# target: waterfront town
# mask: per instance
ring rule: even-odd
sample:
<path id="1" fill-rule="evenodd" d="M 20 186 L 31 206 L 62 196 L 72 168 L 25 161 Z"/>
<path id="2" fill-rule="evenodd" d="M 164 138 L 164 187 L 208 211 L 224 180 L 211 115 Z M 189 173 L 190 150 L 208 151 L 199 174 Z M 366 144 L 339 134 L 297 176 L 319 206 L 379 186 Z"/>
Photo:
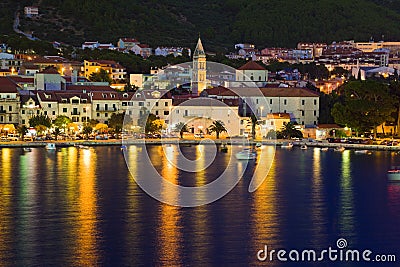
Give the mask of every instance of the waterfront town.
<path id="1" fill-rule="evenodd" d="M 196 137 L 211 136 L 251 136 L 255 138 L 281 138 L 300 137 L 321 139 L 350 136 L 356 134 L 371 136 L 396 134 L 398 121 L 395 103 L 374 103 L 375 107 L 386 106 L 385 110 L 362 110 L 363 115 L 378 113 L 370 124 L 364 125 L 346 106 L 341 110 L 325 99 L 345 97 L 350 89 L 353 100 L 356 92 L 351 83 L 379 82 L 390 95 L 392 84 L 397 82 L 400 65 L 400 42 L 370 41 L 366 42 L 344 41 L 329 43 L 298 43 L 297 48 L 256 48 L 254 44 L 243 43 L 234 45 L 235 50 L 225 55 L 228 60 L 241 60 L 245 63 L 236 68 L 228 68 L 219 74 L 209 70 L 211 64 L 206 58 L 213 53 L 208 53 L 199 37 L 195 48 L 183 47 L 151 47 L 133 38 L 120 38 L 115 46 L 111 43 L 104 44 L 94 41 L 82 43 L 81 50 L 110 50 L 137 55 L 145 59 L 153 55 L 180 57 L 184 54 L 192 59 L 193 63 L 183 66 L 166 66 L 162 68 L 151 67 L 150 73 L 127 73 L 127 67 L 111 59 L 75 61 L 58 55 L 38 55 L 31 51 L 24 53 L 14 51 L 5 43 L 0 46 L 0 121 L 1 141 L 54 139 L 54 135 L 64 138 L 92 137 L 96 134 L 103 134 L 99 138 L 118 137 L 123 130 L 124 117 L 128 115 L 131 133 L 140 136 L 145 134 L 149 137 L 168 136 L 186 136 Z M 151 121 L 139 126 L 143 116 L 148 116 Z M 290 128 L 296 134 L 282 135 L 283 130 Z M 215 131 L 210 130 L 215 123 L 224 129 Z M 259 95 L 247 87 L 258 87 Z M 358 121 L 347 123 L 345 117 Z M 53 43 L 53 47 L 59 47 L 60 43 Z M 336 107 L 336 116 L 331 116 Z M 386 95 L 378 99 L 383 102 Z M 267 69 L 274 65 L 274 71 Z"/>

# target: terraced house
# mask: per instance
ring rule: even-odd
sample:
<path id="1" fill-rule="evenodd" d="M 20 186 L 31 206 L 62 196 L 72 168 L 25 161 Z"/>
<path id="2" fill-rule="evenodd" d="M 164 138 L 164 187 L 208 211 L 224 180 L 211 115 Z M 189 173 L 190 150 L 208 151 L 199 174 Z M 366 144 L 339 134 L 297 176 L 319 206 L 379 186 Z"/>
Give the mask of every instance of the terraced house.
<path id="1" fill-rule="evenodd" d="M 18 86 L 7 77 L 0 77 L 0 124 L 19 124 L 19 115 L 20 97 L 18 91 Z"/>

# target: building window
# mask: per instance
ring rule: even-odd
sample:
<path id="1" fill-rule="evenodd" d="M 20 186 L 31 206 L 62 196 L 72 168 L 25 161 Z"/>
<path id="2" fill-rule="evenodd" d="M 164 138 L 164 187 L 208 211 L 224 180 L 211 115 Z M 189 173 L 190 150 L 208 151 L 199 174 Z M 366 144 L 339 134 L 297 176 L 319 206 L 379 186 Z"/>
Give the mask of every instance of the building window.
<path id="1" fill-rule="evenodd" d="M 314 116 L 317 116 L 317 112 L 318 111 L 314 110 Z"/>
<path id="2" fill-rule="evenodd" d="M 108 117 L 108 113 L 105 113 L 105 117 Z"/>
<path id="3" fill-rule="evenodd" d="M 100 117 L 100 113 L 97 113 L 97 117 Z"/>
<path id="4" fill-rule="evenodd" d="M 21 113 L 24 114 L 25 114 L 25 110 L 22 110 Z"/>
<path id="5" fill-rule="evenodd" d="M 12 106 L 9 106 L 9 112 L 12 112 Z"/>
<path id="6" fill-rule="evenodd" d="M 316 121 L 314 121 L 314 125 L 317 125 Z"/>
<path id="7" fill-rule="evenodd" d="M 83 113 L 86 113 L 86 108 L 83 108 Z"/>
<path id="8" fill-rule="evenodd" d="M 63 113 L 67 113 L 67 108 L 63 108 Z"/>
<path id="9" fill-rule="evenodd" d="M 304 121 L 302 121 L 302 125 L 304 125 Z"/>
<path id="10" fill-rule="evenodd" d="M 273 101 L 271 98 L 269 102 L 270 104 L 271 106 L 273 102 Z"/>
<path id="11" fill-rule="evenodd" d="M 159 115 L 159 111 L 155 111 L 155 115 L 159 116 L 157 115 Z"/>
<path id="12" fill-rule="evenodd" d="M 54 111 L 52 111 L 52 115 L 55 116 L 56 114 L 56 112 Z"/>
<path id="13" fill-rule="evenodd" d="M 170 105 L 169 104 L 166 100 L 165 105 L 166 106 Z"/>
<path id="14" fill-rule="evenodd" d="M 314 105 L 317 105 L 317 101 L 318 100 L 314 99 Z"/>
<path id="15" fill-rule="evenodd" d="M 159 104 L 158 101 L 157 103 L 156 101 L 155 106 L 157 106 L 158 108 Z"/>
<path id="16" fill-rule="evenodd" d="M 144 102 L 139 102 L 139 106 L 144 106 Z"/>
<path id="17" fill-rule="evenodd" d="M 44 115 L 48 116 L 47 115 L 47 111 L 44 111 Z"/>
<path id="18" fill-rule="evenodd" d="M 287 99 L 284 99 L 284 105 L 287 105 Z"/>
<path id="19" fill-rule="evenodd" d="M 301 116 L 304 116 L 304 110 L 301 110 Z"/>
<path id="20" fill-rule="evenodd" d="M 48 104 L 48 108 L 51 108 L 52 105 L 50 104 Z"/>
<path id="21" fill-rule="evenodd" d="M 23 124 L 25 124 L 25 120 L 23 118 L 22 123 Z"/>
<path id="22" fill-rule="evenodd" d="M 303 100 L 301 101 L 302 105 L 305 105 L 305 100 Z"/>
<path id="23" fill-rule="evenodd" d="M 164 111 L 164 115 L 169 115 L 169 111 Z"/>

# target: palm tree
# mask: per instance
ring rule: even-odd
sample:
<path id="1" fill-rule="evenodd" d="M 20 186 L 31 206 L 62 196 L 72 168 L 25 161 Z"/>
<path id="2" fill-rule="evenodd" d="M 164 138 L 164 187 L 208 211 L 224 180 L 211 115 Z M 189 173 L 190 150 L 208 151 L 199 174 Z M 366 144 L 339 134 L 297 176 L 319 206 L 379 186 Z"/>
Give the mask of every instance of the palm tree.
<path id="1" fill-rule="evenodd" d="M 290 122 L 286 123 L 283 123 L 283 128 L 281 132 L 284 137 L 290 139 L 291 137 L 302 138 L 303 136 L 301 132 L 295 128 L 294 123 Z"/>
<path id="2" fill-rule="evenodd" d="M 258 124 L 258 120 L 256 116 L 253 114 L 251 114 L 251 115 L 250 119 L 251 117 L 252 127 L 252 138 L 255 139 L 256 135 L 256 125 Z"/>
<path id="3" fill-rule="evenodd" d="M 214 123 L 207 129 L 211 132 L 215 132 L 216 134 L 216 138 L 219 139 L 219 137 L 220 133 L 225 132 L 227 132 L 225 127 L 222 121 L 218 120 L 216 121 L 212 122 Z"/>
<path id="4" fill-rule="evenodd" d="M 82 132 L 85 136 L 86 141 L 87 140 L 89 135 L 90 134 L 91 134 L 93 130 L 92 125 L 91 127 L 88 123 L 88 125 L 84 126 L 82 130 Z"/>
<path id="5" fill-rule="evenodd" d="M 189 132 L 189 131 L 186 124 L 182 122 L 180 122 L 175 125 L 174 132 L 179 132 L 180 136 L 180 138 L 183 138 L 183 133 L 185 132 Z"/>
<path id="6" fill-rule="evenodd" d="M 60 136 L 61 131 L 59 127 L 56 127 L 54 130 L 53 134 L 54 134 L 56 142 L 58 139 L 59 134 Z"/>

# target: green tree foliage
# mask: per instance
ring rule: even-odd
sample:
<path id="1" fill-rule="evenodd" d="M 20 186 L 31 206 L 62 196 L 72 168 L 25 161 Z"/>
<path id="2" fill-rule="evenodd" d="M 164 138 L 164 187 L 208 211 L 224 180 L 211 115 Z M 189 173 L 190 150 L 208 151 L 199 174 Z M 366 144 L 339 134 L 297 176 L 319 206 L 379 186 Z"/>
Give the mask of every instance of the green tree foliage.
<path id="1" fill-rule="evenodd" d="M 59 115 L 59 117 L 58 115 L 54 121 L 54 124 L 56 127 L 64 129 L 64 132 L 66 127 L 70 122 L 71 124 L 71 119 L 68 117 L 63 115 Z"/>
<path id="2" fill-rule="evenodd" d="M 208 129 L 211 133 L 215 132 L 216 134 L 216 138 L 219 139 L 220 133 L 224 132 L 228 132 L 227 131 L 225 127 L 223 122 L 219 120 L 212 122 L 212 126 L 211 124 Z"/>
<path id="3" fill-rule="evenodd" d="M 59 127 L 56 127 L 53 132 L 53 133 L 55 137 L 56 142 L 58 140 L 58 136 L 59 136 L 61 132 Z"/>
<path id="4" fill-rule="evenodd" d="M 39 125 L 42 125 L 48 128 L 50 128 L 52 124 L 51 120 L 48 116 L 44 115 L 35 115 L 29 119 L 29 123 L 30 127 L 35 127 Z"/>
<path id="5" fill-rule="evenodd" d="M 162 127 L 162 126 L 159 122 L 159 117 L 151 113 L 147 114 L 145 114 L 141 113 L 143 114 L 139 119 L 138 123 L 143 129 L 143 124 L 144 126 L 145 133 L 155 133 L 160 131 Z"/>
<path id="6" fill-rule="evenodd" d="M 22 30 L 31 31 L 42 40 L 56 40 L 78 46 L 87 40 L 96 40 L 116 43 L 119 37 L 133 37 L 152 45 L 182 45 L 194 48 L 196 41 L 194 37 L 200 32 L 208 51 L 215 51 L 238 42 L 251 42 L 261 46 L 285 46 L 294 47 L 298 41 L 316 41 L 327 42 L 351 39 L 367 41 L 371 35 L 378 40 L 384 35 L 394 40 L 400 39 L 400 14 L 399 1 L 361 0 L 357 1 L 339 0 L 333 2 L 328 0 L 314 1 L 302 1 L 288 0 L 284 2 L 276 0 L 264 1 L 255 0 L 187 1 L 168 0 L 159 2 L 139 0 L 101 0 L 91 1 L 71 0 L 65 1 L 43 0 L 38 2 L 41 18 L 32 19 L 21 17 Z M 12 24 L 13 16 L 18 6 L 15 1 L 5 0 L 0 7 L 0 33 L 12 33 Z M 19 6 L 31 5 L 32 1 L 18 1 Z"/>
<path id="7" fill-rule="evenodd" d="M 16 128 L 16 129 L 22 140 L 23 140 L 24 137 L 28 131 L 28 129 L 25 125 L 21 125 Z"/>
<path id="8" fill-rule="evenodd" d="M 183 137 L 184 132 L 189 132 L 188 128 L 186 124 L 182 122 L 180 122 L 175 125 L 174 132 L 179 132 L 180 136 L 180 138 L 184 138 Z"/>
<path id="9" fill-rule="evenodd" d="M 288 139 L 293 138 L 302 138 L 303 136 L 304 135 L 300 131 L 296 129 L 294 123 L 290 122 L 288 123 L 284 123 L 284 125 L 282 131 L 280 131 L 280 136 L 281 134 L 282 138 Z"/>
<path id="10" fill-rule="evenodd" d="M 109 73 L 105 70 L 101 68 L 98 72 L 94 72 L 89 76 L 89 80 L 93 82 L 106 82 L 110 84 L 112 83 L 112 80 Z"/>
<path id="11" fill-rule="evenodd" d="M 379 83 L 375 81 L 351 81 L 341 87 L 341 101 L 335 104 L 332 110 L 332 115 L 336 123 L 347 126 L 359 132 L 371 131 L 384 122 L 390 120 L 392 112 L 395 111 L 393 98 L 390 96 L 388 86 L 385 84 Z"/>
<path id="12" fill-rule="evenodd" d="M 84 126 L 82 130 L 82 132 L 85 136 L 86 141 L 87 140 L 89 135 L 93 132 L 93 127 L 89 124 L 88 124 Z"/>
<path id="13" fill-rule="evenodd" d="M 331 113 L 331 111 L 335 103 L 337 103 L 339 99 L 339 96 L 335 93 L 337 92 L 333 92 L 330 94 L 326 94 L 322 92 L 320 93 L 319 106 L 319 114 L 318 123 L 321 124 L 330 124 L 335 122 L 333 117 Z"/>
<path id="14" fill-rule="evenodd" d="M 113 128 L 116 133 L 120 133 L 122 130 L 124 122 L 125 113 L 113 113 L 110 118 L 108 122 L 109 127 Z"/>

